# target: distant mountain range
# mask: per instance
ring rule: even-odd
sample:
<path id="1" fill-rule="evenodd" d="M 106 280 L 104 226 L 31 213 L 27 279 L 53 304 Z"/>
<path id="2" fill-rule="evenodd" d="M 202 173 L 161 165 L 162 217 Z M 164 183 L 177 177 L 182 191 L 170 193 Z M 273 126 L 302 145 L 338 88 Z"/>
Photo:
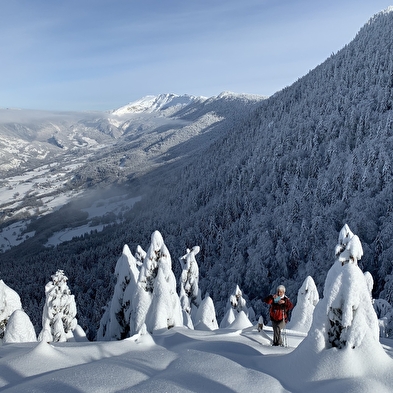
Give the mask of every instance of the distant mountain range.
<path id="1" fill-rule="evenodd" d="M 2 176 L 0 191 L 2 193 L 0 223 L 4 227 L 20 219 L 36 218 L 55 210 L 67 203 L 84 190 L 96 187 L 105 188 L 111 184 L 123 185 L 130 178 L 136 178 L 142 173 L 205 148 L 211 144 L 223 131 L 228 125 L 226 118 L 234 105 L 243 109 L 254 106 L 263 98 L 226 93 L 210 99 L 198 97 L 163 94 L 156 97 L 148 96 L 111 112 L 54 113 L 37 111 L 4 109 L 0 111 L 0 140 L 1 148 L 0 165 Z M 8 248 L 11 242 L 2 240 L 0 232 L 0 246 Z M 192 141 L 198 136 L 198 144 Z"/>
<path id="2" fill-rule="evenodd" d="M 171 253 L 175 275 L 181 267 L 176 261 L 189 248 L 199 245 L 200 287 L 213 298 L 220 320 L 229 295 L 238 284 L 257 313 L 266 315 L 267 310 L 261 299 L 280 283 L 286 285 L 288 294 L 295 300 L 297 291 L 307 276 L 312 276 L 320 291 L 332 261 L 339 231 L 346 222 L 363 243 L 364 255 L 359 265 L 374 277 L 373 295 L 393 302 L 393 40 L 393 12 L 390 8 L 370 19 L 352 42 L 292 85 L 268 98 L 226 93 L 210 98 L 166 94 L 155 97 L 146 97 L 116 110 L 103 113 L 38 113 L 0 109 L 1 172 L 1 204 L 4 254 L 0 254 L 0 277 L 21 295 L 22 303 L 34 322 L 39 325 L 44 283 L 58 269 L 63 269 L 76 296 L 82 326 L 94 336 L 103 307 L 112 294 L 114 265 L 125 243 L 134 251 L 137 245 L 145 246 L 154 230 L 160 230 Z M 79 237 L 69 241 L 62 231 L 67 230 Z M 45 247 L 54 235 L 57 240 L 53 247 Z"/>

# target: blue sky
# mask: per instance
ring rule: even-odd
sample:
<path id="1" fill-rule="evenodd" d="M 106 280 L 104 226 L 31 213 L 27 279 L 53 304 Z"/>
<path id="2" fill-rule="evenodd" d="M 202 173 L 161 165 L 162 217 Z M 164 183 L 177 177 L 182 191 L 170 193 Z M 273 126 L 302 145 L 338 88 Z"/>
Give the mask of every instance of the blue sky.
<path id="1" fill-rule="evenodd" d="M 168 93 L 213 96 L 225 91 L 264 95 L 270 95 L 294 82 L 352 40 L 363 25 L 376 13 L 387 8 L 393 1 L 364 0 L 160 0 L 13 0 L 1 2 L 0 33 L 0 107 L 11 107 L 54 110 L 102 110 L 115 109 L 144 96 Z"/>

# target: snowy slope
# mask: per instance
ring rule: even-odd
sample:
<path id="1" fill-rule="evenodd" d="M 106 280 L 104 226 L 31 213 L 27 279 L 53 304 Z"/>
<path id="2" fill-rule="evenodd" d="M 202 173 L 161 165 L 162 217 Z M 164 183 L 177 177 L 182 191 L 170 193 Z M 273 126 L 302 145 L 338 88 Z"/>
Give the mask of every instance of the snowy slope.
<path id="1" fill-rule="evenodd" d="M 273 347 L 254 327 L 236 330 L 194 331 L 183 328 L 175 328 L 161 334 L 137 336 L 121 341 L 108 342 L 28 343 L 3 345 L 0 349 L 0 390 L 6 392 L 31 392 L 35 391 L 65 393 L 72 391 L 97 393 L 124 392 L 241 392 L 302 392 L 325 393 L 338 392 L 389 393 L 393 384 L 393 359 L 388 359 L 382 368 L 358 375 L 356 370 L 359 360 L 354 353 L 347 353 L 347 366 L 337 377 L 329 371 L 334 364 L 336 354 L 331 350 L 320 368 L 309 368 L 309 380 L 301 380 L 291 366 L 281 367 L 288 361 L 293 365 L 309 365 L 313 358 L 313 354 L 298 355 L 295 349 L 304 338 L 295 332 L 288 332 L 289 348 Z M 392 356 L 393 352 L 391 340 L 386 340 L 385 351 Z M 266 327 L 266 332 L 270 337 L 273 331 Z"/>

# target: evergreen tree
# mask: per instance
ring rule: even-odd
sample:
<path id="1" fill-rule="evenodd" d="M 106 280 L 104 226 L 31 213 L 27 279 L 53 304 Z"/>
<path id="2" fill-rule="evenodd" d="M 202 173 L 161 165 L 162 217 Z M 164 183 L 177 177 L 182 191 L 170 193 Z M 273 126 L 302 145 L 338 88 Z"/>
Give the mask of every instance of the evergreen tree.
<path id="1" fill-rule="evenodd" d="M 393 309 L 392 305 L 393 297 L 393 269 L 391 273 L 386 278 L 384 288 L 381 294 L 381 299 L 376 299 L 374 303 L 374 307 L 380 320 L 381 336 L 386 337 L 393 338 Z"/>
<path id="2" fill-rule="evenodd" d="M 125 292 L 131 280 L 136 281 L 138 277 L 139 273 L 136 265 L 137 261 L 133 256 L 128 246 L 124 245 L 122 254 L 116 263 L 115 272 L 116 282 L 112 299 L 108 305 L 107 310 L 104 314 L 101 320 L 99 329 L 97 335 L 97 340 L 120 340 L 126 338 L 130 332 L 129 317 L 126 317 L 126 308 L 130 308 L 131 298 L 125 298 Z"/>
<path id="3" fill-rule="evenodd" d="M 311 326 L 313 318 L 313 314 L 315 307 L 319 301 L 319 295 L 314 281 L 312 277 L 308 276 L 304 281 L 298 292 L 297 301 L 296 305 L 292 312 L 291 319 L 288 323 L 286 328 L 306 333 L 308 332 Z"/>
<path id="4" fill-rule="evenodd" d="M 187 253 L 179 258 L 182 270 L 180 278 L 180 300 L 183 313 L 184 325 L 191 328 L 193 326 L 192 321 L 192 316 L 194 316 L 201 302 L 201 292 L 199 288 L 199 268 L 195 256 L 199 253 L 200 249 L 199 246 L 194 246 L 191 250 L 187 248 Z"/>
<path id="5" fill-rule="evenodd" d="M 317 304 L 314 311 L 312 325 L 306 337 L 293 352 L 293 356 L 301 356 L 309 360 L 309 366 L 312 365 L 316 369 L 312 373 L 329 363 L 334 362 L 334 374 L 338 373 L 348 365 L 348 351 L 352 351 L 358 361 L 356 368 L 361 375 L 363 369 L 369 369 L 370 364 L 384 364 L 389 358 L 379 341 L 379 332 L 377 316 L 373 309 L 366 278 L 356 262 L 362 256 L 362 247 L 357 242 L 355 235 L 348 239 L 345 248 L 341 247 L 343 243 L 341 233 L 350 233 L 347 228 L 342 228 L 336 250 L 341 249 L 337 254 L 336 260 L 329 270 L 325 282 L 323 296 Z M 295 366 L 298 374 L 303 378 L 309 378 L 310 372 L 309 367 Z M 351 244 L 353 238 L 355 243 Z"/>
<path id="6" fill-rule="evenodd" d="M 77 327 L 76 310 L 76 306 L 74 297 L 71 293 L 67 284 L 68 279 L 64 274 L 63 270 L 58 270 L 52 277 L 52 281 L 48 282 L 45 287 L 45 291 L 46 299 L 43 311 L 42 320 L 42 330 L 39 336 L 39 341 L 47 341 L 62 342 L 73 337 L 73 330 Z"/>
<path id="7" fill-rule="evenodd" d="M 140 245 L 138 245 L 136 249 L 135 256 L 136 262 L 137 260 L 137 265 L 140 266 L 142 265 L 145 258 L 146 257 L 146 253 Z"/>
<path id="8" fill-rule="evenodd" d="M 125 320 L 128 325 L 129 329 L 129 333 L 131 336 L 138 332 L 135 328 L 135 316 L 140 305 L 137 303 L 138 295 L 138 291 L 143 291 L 138 284 L 139 274 L 140 273 L 139 268 L 142 264 L 144 257 L 146 254 L 140 246 L 137 246 L 136 256 L 134 260 L 130 259 L 128 260 L 133 262 L 130 264 L 131 272 L 130 279 L 124 292 L 123 303 Z"/>
<path id="9" fill-rule="evenodd" d="M 169 328 L 173 326 L 183 326 L 183 320 L 179 297 L 176 291 L 176 280 L 172 268 L 171 257 L 160 232 L 156 230 L 151 236 L 151 243 L 145 257 L 139 274 L 135 300 L 136 304 L 134 319 L 134 333 L 143 332 L 144 326 L 151 334 L 155 329 Z"/>
<path id="10" fill-rule="evenodd" d="M 229 326 L 237 317 L 239 313 L 243 312 L 248 319 L 249 315 L 249 310 L 247 307 L 247 301 L 243 298 L 243 294 L 241 290 L 237 284 L 234 292 L 230 296 L 228 300 L 226 308 L 226 312 L 223 318 L 220 323 L 220 328 L 224 328 Z M 252 313 L 255 318 L 255 313 L 252 312 Z"/>
<path id="11" fill-rule="evenodd" d="M 146 326 L 148 331 L 152 333 L 157 330 L 168 329 L 177 326 L 183 326 L 183 318 L 180 305 L 180 300 L 176 293 L 176 287 L 172 284 L 174 283 L 169 277 L 173 275 L 172 271 L 169 272 L 169 276 L 164 264 L 159 264 L 158 271 L 154 284 L 152 302 L 146 320 Z"/>
<path id="12" fill-rule="evenodd" d="M 368 322 L 368 326 L 372 334 L 375 334 L 375 326 L 378 326 L 376 315 L 372 311 L 373 310 L 366 278 L 359 268 L 357 262 L 363 256 L 363 250 L 358 236 L 352 233 L 346 223 L 339 234 L 339 240 L 335 250 L 337 261 L 329 271 L 325 288 L 328 298 L 328 314 L 329 324 L 327 332 L 328 338 L 328 345 L 339 348 L 343 348 L 348 346 L 353 348 L 361 344 L 363 337 L 369 332 L 364 332 L 359 335 L 356 324 L 359 319 L 367 318 Z M 372 315 L 366 315 L 369 311 Z"/>
<path id="13" fill-rule="evenodd" d="M 142 286 L 145 291 L 149 292 L 153 292 L 155 278 L 158 271 L 158 267 L 159 263 L 166 264 L 171 267 L 171 257 L 160 232 L 156 230 L 151 236 L 151 243 L 142 264 L 139 276 L 138 283 Z"/>

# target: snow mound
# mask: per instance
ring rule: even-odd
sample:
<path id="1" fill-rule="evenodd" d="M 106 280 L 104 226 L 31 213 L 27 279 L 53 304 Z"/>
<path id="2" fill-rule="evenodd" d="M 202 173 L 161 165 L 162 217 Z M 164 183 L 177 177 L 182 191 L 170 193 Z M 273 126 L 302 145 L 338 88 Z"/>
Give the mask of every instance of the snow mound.
<path id="1" fill-rule="evenodd" d="M 19 309 L 13 312 L 9 319 L 7 324 L 7 328 L 4 335 L 3 343 L 11 343 L 32 342 L 36 342 L 37 340 L 35 332 L 34 327 L 27 314 L 23 310 Z"/>
<path id="2" fill-rule="evenodd" d="M 230 329 L 244 329 L 253 326 L 249 319 L 243 310 L 241 312 L 237 314 L 236 319 L 227 327 Z"/>

